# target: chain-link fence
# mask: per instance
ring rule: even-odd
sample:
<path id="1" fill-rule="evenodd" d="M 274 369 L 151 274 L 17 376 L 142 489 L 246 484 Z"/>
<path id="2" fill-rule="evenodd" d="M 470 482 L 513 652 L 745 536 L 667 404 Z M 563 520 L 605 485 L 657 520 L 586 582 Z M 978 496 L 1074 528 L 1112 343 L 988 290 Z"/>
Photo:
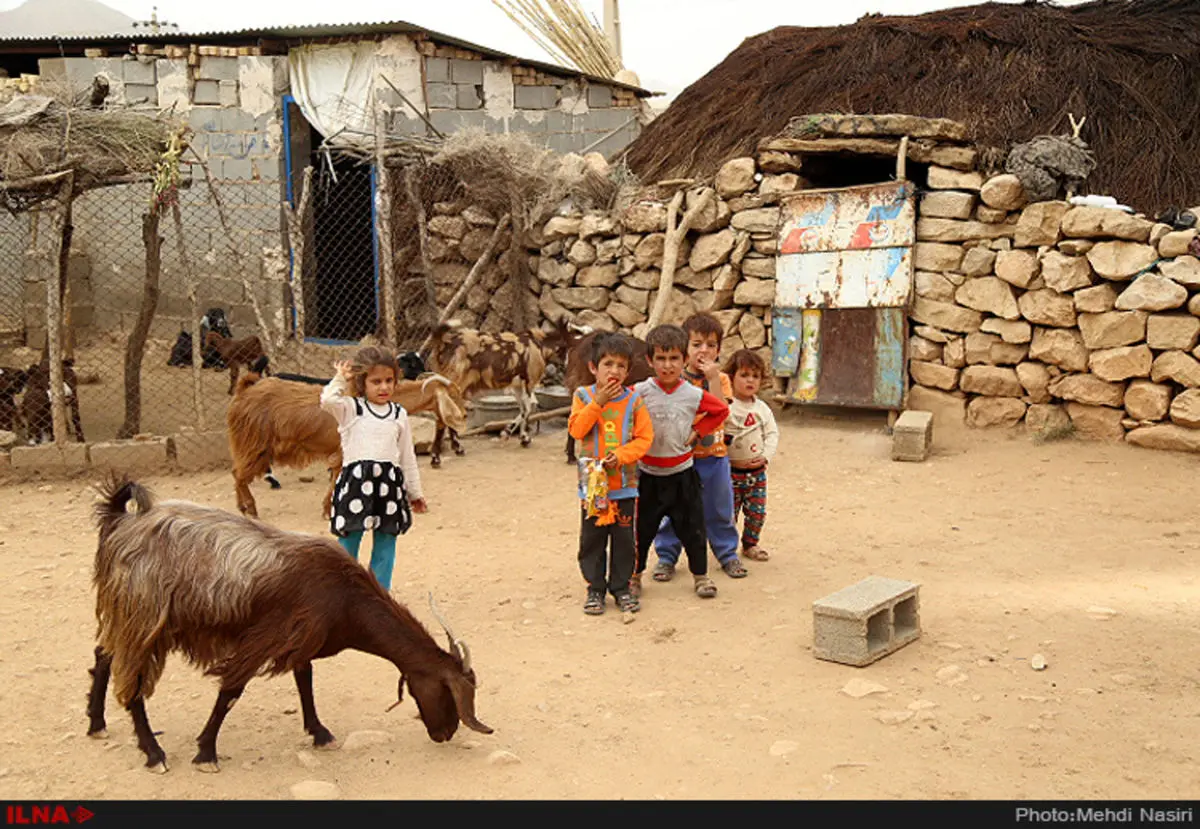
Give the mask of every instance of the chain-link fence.
<path id="1" fill-rule="evenodd" d="M 486 304 L 499 284 L 497 259 L 508 245 L 487 217 L 463 218 L 463 190 L 447 170 L 421 161 L 388 166 L 386 181 L 373 163 L 321 152 L 288 182 L 213 180 L 197 165 L 173 202 L 155 203 L 150 183 L 104 187 L 76 197 L 70 208 L 65 278 L 60 281 L 51 201 L 43 210 L 0 215 L 0 423 L 9 446 L 54 440 L 47 352 L 54 284 L 59 284 L 68 441 L 92 444 L 141 436 L 224 431 L 233 374 L 242 374 L 261 350 L 273 371 L 327 380 L 335 360 L 349 356 L 367 337 L 392 344 L 399 350 L 421 350 L 450 301 L 461 293 L 458 307 L 474 321 L 479 290 Z M 473 268 L 487 272 L 469 301 L 459 287 Z M 200 368 L 193 366 L 193 338 L 199 338 Z"/>

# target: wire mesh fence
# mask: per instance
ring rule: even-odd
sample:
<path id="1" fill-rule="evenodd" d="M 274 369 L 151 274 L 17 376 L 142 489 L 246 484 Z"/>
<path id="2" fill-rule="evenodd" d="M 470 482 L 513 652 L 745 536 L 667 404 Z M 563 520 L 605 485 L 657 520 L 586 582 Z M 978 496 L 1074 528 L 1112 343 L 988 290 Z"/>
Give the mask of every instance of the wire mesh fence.
<path id="1" fill-rule="evenodd" d="M 265 355 L 272 371 L 324 380 L 332 376 L 334 360 L 345 358 L 371 337 L 401 351 L 421 349 L 481 251 L 442 250 L 427 229 L 462 192 L 450 172 L 424 162 L 380 169 L 359 159 L 322 154 L 324 162 L 296 172 L 291 182 L 210 179 L 198 165 L 174 198 L 158 203 L 148 182 L 91 190 L 72 201 L 67 222 L 69 244 L 61 279 L 50 209 L 0 215 L 0 434 L 0 448 L 58 441 L 94 443 L 193 432 L 223 432 L 235 377 L 247 371 L 256 356 Z M 61 348 L 68 435 L 56 436 L 47 367 L 52 298 L 57 283 L 61 300 Z M 504 253 L 497 246 L 488 259 Z"/>

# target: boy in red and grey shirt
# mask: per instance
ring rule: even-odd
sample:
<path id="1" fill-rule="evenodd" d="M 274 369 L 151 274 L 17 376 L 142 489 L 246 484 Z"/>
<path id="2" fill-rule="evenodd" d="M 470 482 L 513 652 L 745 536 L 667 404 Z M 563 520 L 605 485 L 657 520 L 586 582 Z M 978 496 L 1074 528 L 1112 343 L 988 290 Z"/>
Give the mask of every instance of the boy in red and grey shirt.
<path id="1" fill-rule="evenodd" d="M 650 331 L 646 338 L 647 356 L 656 375 L 638 384 L 633 389 L 643 400 L 649 413 L 654 435 L 650 449 L 638 463 L 640 474 L 636 531 L 637 559 L 631 586 L 634 595 L 641 594 L 641 575 L 645 568 L 649 550 L 663 518 L 667 516 L 687 555 L 697 595 L 706 598 L 716 596 L 717 588 L 707 574 L 707 543 L 700 478 L 693 464 L 693 448 L 698 439 L 718 429 L 729 414 L 729 407 L 722 399 L 681 378 L 688 347 L 688 334 L 677 325 L 662 325 Z"/>

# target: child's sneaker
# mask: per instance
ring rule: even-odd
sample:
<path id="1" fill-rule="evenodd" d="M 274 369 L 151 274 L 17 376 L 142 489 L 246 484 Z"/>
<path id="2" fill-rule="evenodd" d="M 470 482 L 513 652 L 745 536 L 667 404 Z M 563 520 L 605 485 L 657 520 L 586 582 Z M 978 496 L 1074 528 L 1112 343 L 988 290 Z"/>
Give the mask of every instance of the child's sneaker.
<path id="1" fill-rule="evenodd" d="M 584 612 L 589 615 L 602 615 L 605 611 L 606 599 L 605 592 L 589 589 L 587 594 L 587 598 L 583 608 Z"/>

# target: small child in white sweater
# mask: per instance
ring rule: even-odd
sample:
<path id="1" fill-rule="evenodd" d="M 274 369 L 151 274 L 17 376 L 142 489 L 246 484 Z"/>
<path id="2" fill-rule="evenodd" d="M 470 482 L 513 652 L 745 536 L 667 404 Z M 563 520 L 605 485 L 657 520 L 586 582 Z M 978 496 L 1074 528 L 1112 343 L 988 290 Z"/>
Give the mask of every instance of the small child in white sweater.
<path id="1" fill-rule="evenodd" d="M 734 497 L 734 521 L 740 511 L 744 514 L 741 542 L 744 556 L 750 560 L 765 561 L 769 558 L 767 551 L 758 546 L 766 512 L 766 468 L 776 452 L 779 433 L 772 409 L 757 394 L 767 373 L 765 364 L 758 354 L 748 349 L 741 349 L 731 356 L 723 371 L 731 378 L 734 397 L 726 427 Z"/>
<path id="2" fill-rule="evenodd" d="M 319 404 L 338 421 L 342 453 L 342 470 L 334 488 L 330 529 L 344 547 L 356 560 L 364 531 L 372 530 L 371 572 L 386 591 L 390 588 L 395 552 L 396 537 L 410 529 L 412 512 L 422 513 L 426 510 L 407 412 L 390 399 L 398 374 L 395 355 L 383 348 L 369 347 L 360 349 L 353 362 L 335 362 L 336 375 L 322 391 Z"/>

